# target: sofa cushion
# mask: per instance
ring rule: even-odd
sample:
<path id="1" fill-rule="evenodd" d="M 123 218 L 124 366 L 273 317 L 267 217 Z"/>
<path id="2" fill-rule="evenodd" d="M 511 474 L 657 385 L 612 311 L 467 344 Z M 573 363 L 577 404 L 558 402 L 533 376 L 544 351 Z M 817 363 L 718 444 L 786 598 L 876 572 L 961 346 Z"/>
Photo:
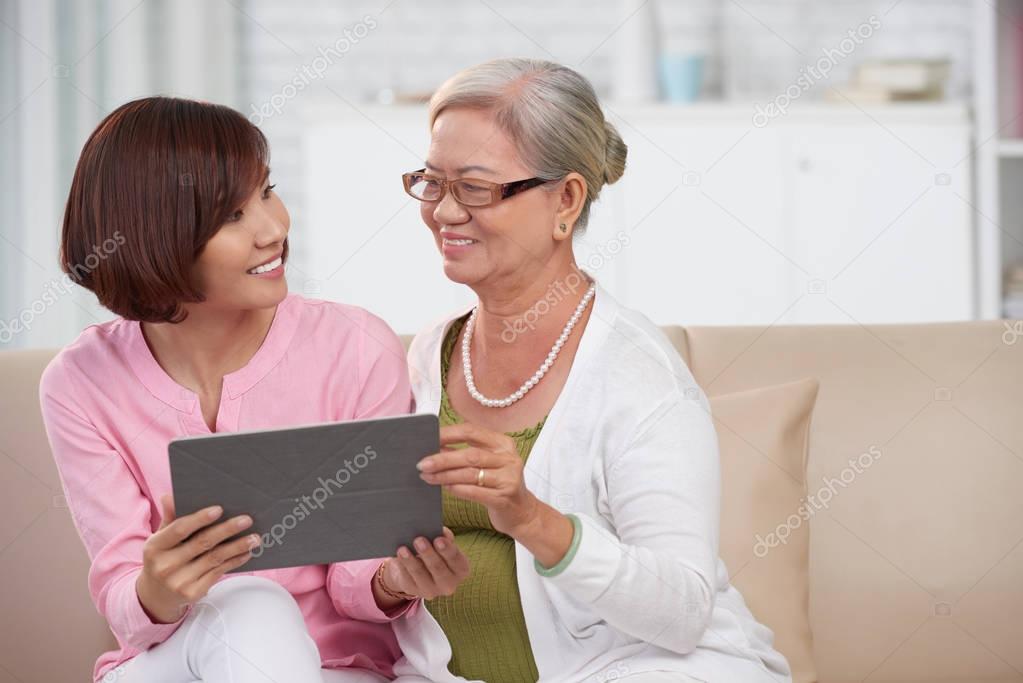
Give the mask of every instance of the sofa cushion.
<path id="1" fill-rule="evenodd" d="M 40 374 L 56 352 L 52 349 L 0 351 L 0 420 L 0 487 L 2 491 L 0 522 L 0 582 L 3 586 L 0 611 L 5 616 L 0 633 L 0 682 L 90 681 L 96 657 L 117 645 L 111 632 L 91 601 L 87 584 L 89 559 L 72 521 L 56 467 L 49 448 L 39 409 L 38 389 Z"/>
<path id="2" fill-rule="evenodd" d="M 817 379 L 808 379 L 717 396 L 710 401 L 718 436 L 722 475 L 721 540 L 720 552 L 734 584 L 756 618 L 774 631 L 776 649 L 786 656 L 792 669 L 794 683 L 811 683 L 817 680 L 809 618 L 809 525 L 806 517 L 814 512 L 806 498 L 805 472 L 810 422 L 818 390 Z"/>

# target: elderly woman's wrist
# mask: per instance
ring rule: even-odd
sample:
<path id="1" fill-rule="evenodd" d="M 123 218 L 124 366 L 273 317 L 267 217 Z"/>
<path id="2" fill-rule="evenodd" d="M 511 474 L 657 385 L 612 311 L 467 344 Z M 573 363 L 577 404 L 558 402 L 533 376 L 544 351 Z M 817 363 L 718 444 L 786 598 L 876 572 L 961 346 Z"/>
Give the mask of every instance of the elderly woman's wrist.
<path id="1" fill-rule="evenodd" d="M 534 563 L 536 571 L 542 576 L 548 578 L 552 578 L 564 572 L 573 561 L 578 551 L 582 536 L 582 523 L 576 514 L 568 514 L 564 516 L 571 522 L 573 529 L 573 533 L 569 547 L 562 557 L 554 564 L 547 564 L 540 562 L 539 558 L 534 558 Z"/>
<path id="2" fill-rule="evenodd" d="M 510 534 L 513 538 L 527 549 L 541 565 L 549 567 L 557 564 L 563 558 L 570 548 L 575 534 L 575 527 L 568 517 L 552 507 L 538 501 L 537 512 L 514 534 Z"/>
<path id="3" fill-rule="evenodd" d="M 543 534 L 543 527 L 545 522 L 549 522 L 552 517 L 551 513 L 561 514 L 538 499 L 531 493 L 527 491 L 528 499 L 527 512 L 522 515 L 518 523 L 505 533 L 524 545 L 530 541 Z"/>

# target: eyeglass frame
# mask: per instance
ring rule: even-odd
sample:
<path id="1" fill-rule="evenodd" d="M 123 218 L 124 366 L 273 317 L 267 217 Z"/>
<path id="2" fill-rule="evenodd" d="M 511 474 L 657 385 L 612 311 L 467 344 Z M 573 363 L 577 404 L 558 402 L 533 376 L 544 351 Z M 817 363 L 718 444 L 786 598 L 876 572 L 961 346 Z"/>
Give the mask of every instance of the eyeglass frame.
<path id="1" fill-rule="evenodd" d="M 402 174 L 403 185 L 407 194 L 420 201 L 427 202 L 439 202 L 445 197 L 451 184 L 466 181 L 471 181 L 489 189 L 492 198 L 485 204 L 465 204 L 452 193 L 452 197 L 460 204 L 473 208 L 488 207 L 522 192 L 547 183 L 556 181 L 537 177 L 503 183 L 496 183 L 483 179 L 467 177 L 451 179 L 443 179 L 427 174 L 425 168 L 415 171 Z M 415 176 L 427 177 L 440 184 L 440 193 L 435 199 L 424 199 L 413 194 L 411 190 L 412 180 Z"/>

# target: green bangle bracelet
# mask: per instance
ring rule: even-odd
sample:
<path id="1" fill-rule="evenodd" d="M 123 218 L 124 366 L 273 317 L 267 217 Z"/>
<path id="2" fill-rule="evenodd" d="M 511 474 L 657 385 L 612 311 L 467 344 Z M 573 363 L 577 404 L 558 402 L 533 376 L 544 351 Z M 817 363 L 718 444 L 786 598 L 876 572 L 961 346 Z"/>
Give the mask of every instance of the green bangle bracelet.
<path id="1" fill-rule="evenodd" d="M 581 520 L 575 515 L 570 513 L 565 515 L 572 523 L 574 531 L 572 540 L 569 548 L 564 556 L 557 564 L 550 568 L 545 568 L 534 557 L 534 565 L 537 572 L 542 576 L 549 578 L 559 575 L 568 567 L 574 558 L 578 550 L 580 543 L 583 530 Z"/>

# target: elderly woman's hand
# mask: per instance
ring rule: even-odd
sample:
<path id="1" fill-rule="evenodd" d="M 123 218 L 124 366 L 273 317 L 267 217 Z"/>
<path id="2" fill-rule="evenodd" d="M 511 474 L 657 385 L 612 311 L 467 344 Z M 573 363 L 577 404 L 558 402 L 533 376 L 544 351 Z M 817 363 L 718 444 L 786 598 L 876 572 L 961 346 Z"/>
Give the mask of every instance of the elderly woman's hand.
<path id="1" fill-rule="evenodd" d="M 514 439 L 505 434 L 496 432 L 468 423 L 441 427 L 440 435 L 441 452 L 424 458 L 418 465 L 423 480 L 431 484 L 443 485 L 453 496 L 483 504 L 488 510 L 491 522 L 496 530 L 515 538 L 524 533 L 537 522 L 540 512 L 540 502 L 525 486 L 523 474 L 523 461 L 518 453 Z M 450 449 L 451 444 L 468 443 L 468 448 Z"/>
<path id="2" fill-rule="evenodd" d="M 536 498 L 527 488 L 524 481 L 524 464 L 512 437 L 467 423 L 441 427 L 440 434 L 441 452 L 424 458 L 419 464 L 422 479 L 429 483 L 443 486 L 454 496 L 482 504 L 487 508 L 491 522 L 496 530 L 513 538 L 521 544 L 545 567 L 553 567 L 566 555 L 574 535 L 574 526 L 568 517 Z M 451 444 L 468 443 L 468 448 L 450 449 Z"/>

